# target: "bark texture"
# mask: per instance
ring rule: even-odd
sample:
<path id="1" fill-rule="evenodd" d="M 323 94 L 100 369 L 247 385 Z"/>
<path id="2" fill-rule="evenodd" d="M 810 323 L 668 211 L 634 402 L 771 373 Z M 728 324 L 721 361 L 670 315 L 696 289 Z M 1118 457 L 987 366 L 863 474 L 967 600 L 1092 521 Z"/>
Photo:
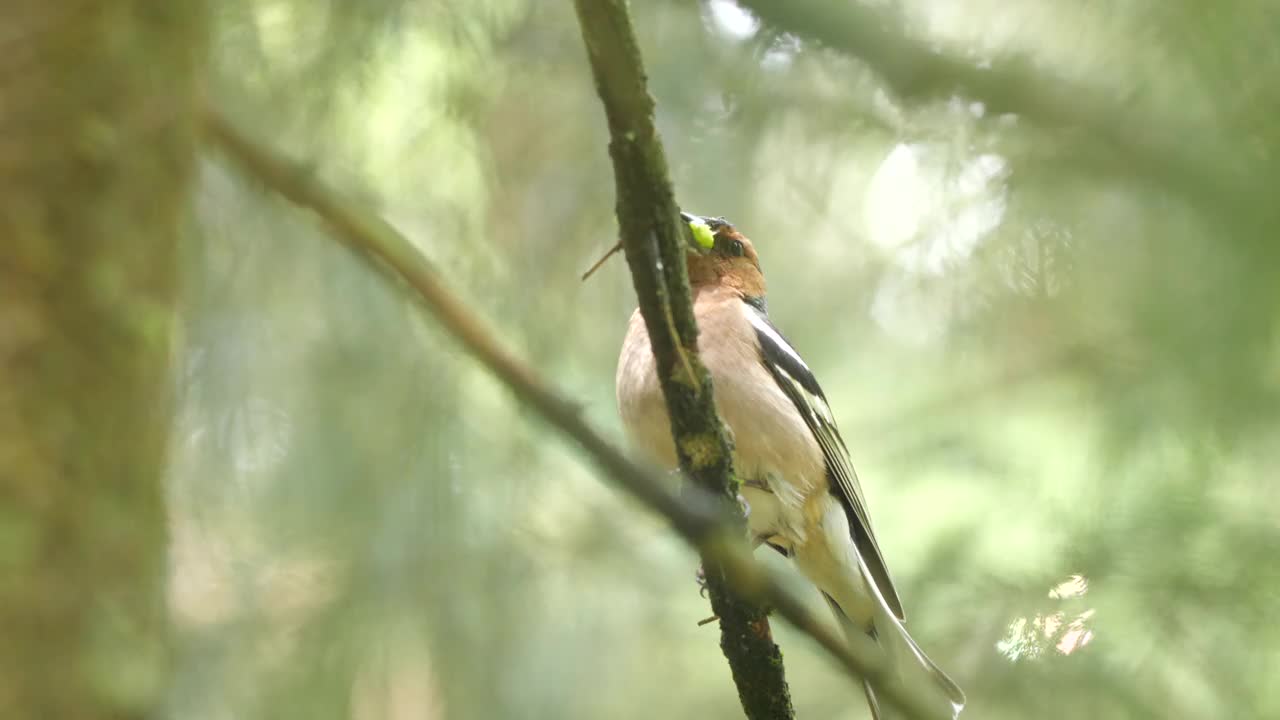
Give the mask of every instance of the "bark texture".
<path id="1" fill-rule="evenodd" d="M 723 498 L 726 506 L 738 512 L 739 525 L 746 526 L 736 503 L 739 485 L 733 469 L 730 440 L 716 410 L 711 377 L 697 357 L 697 329 L 686 272 L 687 229 L 679 219 L 663 149 L 654 125 L 654 103 L 648 92 L 642 62 L 623 0 L 574 0 L 598 93 L 604 106 L 611 138 L 609 147 L 615 173 L 618 218 L 623 245 L 656 360 L 682 470 L 693 482 Z M 720 620 L 722 650 L 729 663 L 746 717 L 756 720 L 790 718 L 794 715 L 780 650 L 773 640 L 766 611 L 729 589 L 724 568 L 713 555 L 702 554 L 712 608 Z"/>
<path id="2" fill-rule="evenodd" d="M 161 473 L 169 408 L 167 375 L 178 241 L 194 155 L 197 84 L 207 23 L 200 0 L 126 0 L 98 3 L 63 0 L 18 0 L 0 4 L 0 33 L 6 61 L 0 80 L 0 421 L 0 638 L 0 716 L 85 719 L 146 717 L 159 705 L 165 684 L 164 513 Z"/>

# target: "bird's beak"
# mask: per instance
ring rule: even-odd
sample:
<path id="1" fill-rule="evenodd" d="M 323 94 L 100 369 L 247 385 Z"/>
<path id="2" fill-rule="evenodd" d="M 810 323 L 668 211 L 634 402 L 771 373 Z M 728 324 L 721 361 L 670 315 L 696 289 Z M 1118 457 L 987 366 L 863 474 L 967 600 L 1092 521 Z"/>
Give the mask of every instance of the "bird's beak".
<path id="1" fill-rule="evenodd" d="M 690 250 L 702 254 L 707 253 L 714 243 L 714 236 L 709 227 L 707 220 L 701 216 L 681 211 L 679 216 L 688 226 L 690 233 L 686 237 Z M 613 255 L 623 248 L 620 241 L 608 251 L 582 276 L 583 282 L 587 279 Z"/>

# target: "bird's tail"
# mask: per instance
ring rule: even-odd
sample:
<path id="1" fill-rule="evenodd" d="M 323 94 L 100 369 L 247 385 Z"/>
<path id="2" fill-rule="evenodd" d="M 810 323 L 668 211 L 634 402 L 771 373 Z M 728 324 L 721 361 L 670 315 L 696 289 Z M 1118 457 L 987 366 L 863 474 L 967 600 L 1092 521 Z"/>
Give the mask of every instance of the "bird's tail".
<path id="1" fill-rule="evenodd" d="M 937 706 L 940 712 L 948 712 L 953 719 L 958 717 L 966 702 L 964 693 L 918 646 L 900 622 L 882 605 L 876 613 L 873 629 L 867 630 L 850 621 L 834 599 L 826 597 L 846 634 L 850 636 L 855 634 L 869 636 L 883 649 L 887 661 L 896 677 L 912 692 L 924 695 L 927 704 Z M 873 687 L 864 680 L 864 691 L 874 720 L 896 720 L 901 716 L 894 708 L 879 702 Z"/>

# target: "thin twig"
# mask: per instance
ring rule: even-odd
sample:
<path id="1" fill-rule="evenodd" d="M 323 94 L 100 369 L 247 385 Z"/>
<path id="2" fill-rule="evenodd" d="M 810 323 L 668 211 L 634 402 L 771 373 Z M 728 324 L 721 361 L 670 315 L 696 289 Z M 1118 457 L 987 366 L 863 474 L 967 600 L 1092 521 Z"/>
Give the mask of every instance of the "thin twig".
<path id="1" fill-rule="evenodd" d="M 702 385 L 692 363 L 689 354 L 681 342 L 674 342 L 674 350 L 683 370 L 685 380 L 696 395 Z M 661 302 L 661 311 L 668 331 L 673 338 L 679 338 L 680 334 L 670 302 Z M 729 451 L 726 445 L 725 452 Z"/>
<path id="2" fill-rule="evenodd" d="M 620 240 L 601 257 L 581 276 L 581 280 L 585 281 L 591 277 L 608 259 L 621 250 L 623 246 Z"/>
<path id="3" fill-rule="evenodd" d="M 941 717 L 918 700 L 885 666 L 882 653 L 870 640 L 854 636 L 843 641 L 792 592 L 775 573 L 759 565 L 743 545 L 740 529 L 725 519 L 721 504 L 691 487 L 680 497 L 667 488 L 663 472 L 637 464 L 585 422 L 576 404 L 564 398 L 494 338 L 492 331 L 466 304 L 443 284 L 438 273 L 412 242 L 375 214 L 341 197 L 305 169 L 253 141 L 215 111 L 208 110 L 204 118 L 206 137 L 246 174 L 296 204 L 312 211 L 339 239 L 407 289 L 459 342 L 525 404 L 579 445 L 604 476 L 670 522 L 679 535 L 705 556 L 715 557 L 734 588 L 774 608 L 775 613 L 814 641 L 856 679 L 867 678 L 885 700 L 921 720 Z"/>

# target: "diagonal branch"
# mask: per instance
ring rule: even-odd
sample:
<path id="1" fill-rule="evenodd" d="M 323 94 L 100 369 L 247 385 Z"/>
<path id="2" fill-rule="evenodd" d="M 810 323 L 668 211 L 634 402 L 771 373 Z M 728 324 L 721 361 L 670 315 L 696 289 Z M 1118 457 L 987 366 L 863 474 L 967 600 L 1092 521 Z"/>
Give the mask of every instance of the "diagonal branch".
<path id="1" fill-rule="evenodd" d="M 296 204 L 312 211 L 337 237 L 393 280 L 405 285 L 408 293 L 438 319 L 459 342 L 525 404 L 579 445 L 604 476 L 670 522 L 685 541 L 723 568 L 730 585 L 751 599 L 771 605 L 776 613 L 812 639 L 856 679 L 867 678 L 884 699 L 922 720 L 940 717 L 912 695 L 884 664 L 882 652 L 869 640 L 861 637 L 839 638 L 775 574 L 756 563 L 741 541 L 741 529 L 724 518 L 723 505 L 696 487 L 681 498 L 667 489 L 663 474 L 637 464 L 592 428 L 580 415 L 577 405 L 556 392 L 531 369 L 502 346 L 462 300 L 444 286 L 435 268 L 407 238 L 379 217 L 346 200 L 323 184 L 308 170 L 255 143 L 215 111 L 206 111 L 204 121 L 206 137 L 245 173 Z"/>
<path id="2" fill-rule="evenodd" d="M 733 466 L 730 440 L 716 410 L 710 374 L 698 359 L 697 332 L 685 262 L 687 228 L 679 222 L 663 148 L 653 123 L 654 103 L 648 91 L 640 55 L 624 0 L 574 0 L 591 68 L 608 122 L 617 196 L 617 213 L 623 245 L 654 354 L 681 469 L 697 485 L 720 497 L 727 508 L 734 508 L 740 538 L 745 534 L 745 519 L 735 500 L 740 490 Z M 727 586 L 724 569 L 714 556 L 704 553 L 702 558 L 712 609 L 720 619 L 721 647 L 731 669 L 745 715 L 753 720 L 790 720 L 794 715 L 780 650 L 774 642 L 766 610 L 741 597 Z"/>
<path id="3" fill-rule="evenodd" d="M 1210 136 L 1170 122 L 1170 117 L 1144 117 L 1133 101 L 1109 101 L 1096 93 L 1035 71 L 1027 59 L 1007 58 L 993 64 L 979 64 L 950 56 L 894 27 L 901 24 L 891 4 L 816 0 L 739 0 L 740 4 L 773 27 L 862 60 L 901 100 L 932 99 L 958 92 L 984 103 L 992 113 L 1014 113 L 1047 128 L 1075 128 L 1086 132 L 1119 167 L 1157 181 L 1203 208 L 1257 214 L 1260 195 L 1251 176 L 1236 154 L 1217 152 Z"/>

